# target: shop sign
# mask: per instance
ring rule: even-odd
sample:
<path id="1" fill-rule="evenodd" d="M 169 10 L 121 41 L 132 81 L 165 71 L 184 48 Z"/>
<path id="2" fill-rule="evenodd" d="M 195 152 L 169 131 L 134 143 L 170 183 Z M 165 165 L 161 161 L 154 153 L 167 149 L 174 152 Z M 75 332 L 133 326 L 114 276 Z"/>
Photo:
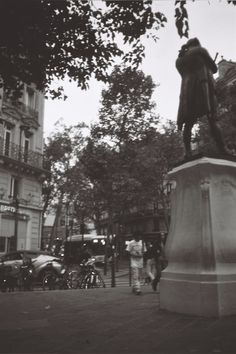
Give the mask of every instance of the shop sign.
<path id="1" fill-rule="evenodd" d="M 16 207 L 8 205 L 0 205 L 0 212 L 4 213 L 5 212 L 10 212 L 15 213 L 16 211 Z"/>

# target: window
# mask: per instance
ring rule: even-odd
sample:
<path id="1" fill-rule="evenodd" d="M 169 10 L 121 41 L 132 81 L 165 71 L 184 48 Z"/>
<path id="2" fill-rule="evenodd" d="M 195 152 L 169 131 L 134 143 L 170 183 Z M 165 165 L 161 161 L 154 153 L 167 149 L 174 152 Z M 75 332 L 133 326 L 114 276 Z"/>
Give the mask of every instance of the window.
<path id="1" fill-rule="evenodd" d="M 26 92 L 25 101 L 26 107 L 27 105 L 30 109 L 37 110 L 38 101 L 37 97 L 37 93 L 30 87 L 27 87 Z"/>
<path id="2" fill-rule="evenodd" d="M 11 253 L 13 254 L 9 255 L 8 260 L 21 260 L 22 259 L 22 255 L 20 253 L 16 252 L 17 253 Z"/>
<path id="3" fill-rule="evenodd" d="M 10 154 L 10 150 L 11 134 L 11 130 L 7 129 L 5 130 L 4 143 L 4 154 L 5 156 L 9 156 Z"/>
<path id="4" fill-rule="evenodd" d="M 4 262 L 8 261 L 21 260 L 22 258 L 21 254 L 17 252 L 12 252 L 14 253 L 11 253 L 2 257 L 2 258 Z"/>
<path id="5" fill-rule="evenodd" d="M 29 150 L 30 144 L 30 140 L 29 138 L 25 138 L 24 143 L 24 162 L 27 163 L 28 159 Z"/>
<path id="6" fill-rule="evenodd" d="M 15 198 L 18 196 L 19 192 L 19 180 L 17 178 L 12 176 L 11 178 L 10 191 L 10 197 Z"/>

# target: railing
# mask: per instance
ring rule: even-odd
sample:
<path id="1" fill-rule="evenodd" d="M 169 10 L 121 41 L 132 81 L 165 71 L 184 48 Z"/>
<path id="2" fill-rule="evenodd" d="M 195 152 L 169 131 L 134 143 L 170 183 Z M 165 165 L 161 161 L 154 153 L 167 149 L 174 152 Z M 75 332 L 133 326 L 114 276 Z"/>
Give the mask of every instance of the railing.
<path id="1" fill-rule="evenodd" d="M 31 150 L 27 150 L 27 151 L 18 145 L 14 143 L 10 143 L 2 138 L 0 136 L 0 154 L 1 156 L 5 156 L 14 160 L 16 160 L 27 164 L 34 167 L 43 168 L 43 155 L 37 152 L 35 152 Z"/>

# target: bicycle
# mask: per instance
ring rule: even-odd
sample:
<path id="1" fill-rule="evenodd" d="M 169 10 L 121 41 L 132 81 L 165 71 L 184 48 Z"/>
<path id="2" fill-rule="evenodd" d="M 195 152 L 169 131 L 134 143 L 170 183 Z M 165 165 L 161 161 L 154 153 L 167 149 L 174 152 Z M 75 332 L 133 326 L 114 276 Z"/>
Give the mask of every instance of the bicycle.
<path id="1" fill-rule="evenodd" d="M 105 288 L 106 286 L 104 281 L 101 275 L 94 265 L 95 261 L 95 258 L 91 258 L 86 262 L 82 262 L 80 265 L 80 271 L 74 270 L 73 270 L 69 273 L 70 283 L 71 288 L 76 289 L 80 288 L 81 289 L 99 288 L 101 287 Z"/>
<path id="2" fill-rule="evenodd" d="M 54 269 L 50 269 L 50 264 L 49 262 L 49 266 L 47 271 L 46 271 L 42 281 L 42 286 L 43 290 L 62 290 L 71 289 L 71 283 L 70 272 L 68 272 L 66 268 L 64 268 L 62 269 L 60 274 L 54 274 L 56 273 L 52 270 Z"/>

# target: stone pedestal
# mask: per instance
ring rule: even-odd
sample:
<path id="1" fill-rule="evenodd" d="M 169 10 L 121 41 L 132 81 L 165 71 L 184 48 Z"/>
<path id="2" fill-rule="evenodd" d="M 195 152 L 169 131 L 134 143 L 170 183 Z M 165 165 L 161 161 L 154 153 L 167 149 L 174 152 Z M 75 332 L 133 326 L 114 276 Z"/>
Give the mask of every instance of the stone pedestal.
<path id="1" fill-rule="evenodd" d="M 176 186 L 172 193 L 171 224 L 166 246 L 166 253 L 168 261 L 168 266 L 162 273 L 160 285 L 160 308 L 175 312 L 203 316 L 220 316 L 236 314 L 236 162 L 226 160 L 203 157 L 197 160 L 187 162 L 169 172 L 170 179 L 176 181 Z"/>

